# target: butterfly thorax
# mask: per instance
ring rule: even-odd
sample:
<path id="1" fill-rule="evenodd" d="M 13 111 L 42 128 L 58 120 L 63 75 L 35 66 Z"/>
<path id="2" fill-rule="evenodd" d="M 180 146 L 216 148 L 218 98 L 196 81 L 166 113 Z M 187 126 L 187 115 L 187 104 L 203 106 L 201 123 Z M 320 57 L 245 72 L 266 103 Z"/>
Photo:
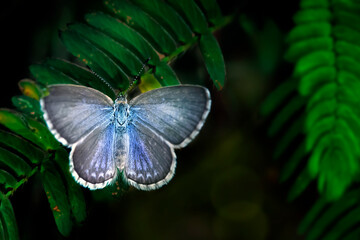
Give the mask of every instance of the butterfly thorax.
<path id="1" fill-rule="evenodd" d="M 124 128 L 126 127 L 128 122 L 130 110 L 129 112 L 129 106 L 125 97 L 121 96 L 116 99 L 114 109 L 114 115 L 116 123 L 116 126 L 119 128 Z"/>

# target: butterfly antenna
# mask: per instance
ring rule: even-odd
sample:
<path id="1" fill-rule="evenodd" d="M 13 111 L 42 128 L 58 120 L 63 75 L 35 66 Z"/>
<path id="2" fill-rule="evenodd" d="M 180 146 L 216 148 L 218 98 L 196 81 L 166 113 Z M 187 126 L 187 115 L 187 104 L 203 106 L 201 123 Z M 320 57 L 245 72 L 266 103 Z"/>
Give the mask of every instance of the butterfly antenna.
<path id="1" fill-rule="evenodd" d="M 92 73 L 103 82 L 115 93 L 116 93 L 116 92 L 108 82 L 98 74 L 95 72 L 91 70 Z"/>
<path id="2" fill-rule="evenodd" d="M 140 78 L 141 74 L 149 61 L 150 61 L 151 58 L 150 57 L 146 59 L 143 64 L 137 75 L 135 76 L 133 80 L 130 84 L 128 89 L 124 92 L 128 92 L 133 89 L 133 88 L 137 83 Z"/>

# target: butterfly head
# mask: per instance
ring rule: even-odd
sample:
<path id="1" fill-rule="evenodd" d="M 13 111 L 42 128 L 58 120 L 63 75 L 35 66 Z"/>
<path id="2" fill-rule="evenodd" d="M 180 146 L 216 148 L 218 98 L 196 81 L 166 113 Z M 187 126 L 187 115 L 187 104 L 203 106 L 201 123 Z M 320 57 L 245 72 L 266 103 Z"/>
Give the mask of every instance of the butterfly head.
<path id="1" fill-rule="evenodd" d="M 127 102 L 126 95 L 121 93 L 120 93 L 116 99 L 115 102 L 116 105 L 122 104 L 126 104 Z"/>

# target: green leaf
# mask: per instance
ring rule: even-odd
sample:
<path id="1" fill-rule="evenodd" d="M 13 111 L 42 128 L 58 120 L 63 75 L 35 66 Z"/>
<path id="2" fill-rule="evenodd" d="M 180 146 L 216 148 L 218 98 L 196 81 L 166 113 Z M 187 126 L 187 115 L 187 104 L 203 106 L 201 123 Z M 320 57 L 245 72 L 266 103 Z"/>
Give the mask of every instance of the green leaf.
<path id="1" fill-rule="evenodd" d="M 2 195 L 1 199 L 0 208 L 0 217 L 2 225 L 4 232 L 4 240 L 14 240 L 19 239 L 18 229 L 13 209 L 10 200 L 5 197 Z"/>
<path id="2" fill-rule="evenodd" d="M 138 84 L 139 89 L 142 93 L 145 92 L 149 91 L 153 89 L 160 88 L 161 86 L 161 84 L 157 80 L 153 74 L 150 74 L 148 73 L 141 76 L 141 81 L 139 85 Z"/>
<path id="3" fill-rule="evenodd" d="M 0 218 L 0 239 L 5 239 L 7 238 L 5 234 L 6 234 L 5 223 L 5 221 L 1 219 L 1 216 Z"/>
<path id="4" fill-rule="evenodd" d="M 294 18 L 293 17 L 295 23 L 298 24 L 312 22 L 316 22 L 329 21 L 332 19 L 332 15 L 330 11 L 328 9 L 324 8 L 309 8 L 298 11 L 295 15 Z"/>
<path id="5" fill-rule="evenodd" d="M 322 117 L 331 116 L 334 111 L 336 110 L 337 106 L 337 101 L 333 99 L 326 100 L 322 99 L 324 100 L 320 101 L 316 104 L 310 109 L 308 109 L 308 112 L 307 117 L 305 123 L 305 128 L 308 132 L 315 124 L 318 124 Z M 332 120 L 327 122 L 329 127 L 332 126 L 333 122 L 334 119 L 330 117 L 329 120 L 331 119 Z"/>
<path id="6" fill-rule="evenodd" d="M 6 171 L 2 169 L 0 169 L 0 184 L 4 185 L 5 190 L 6 189 L 10 188 L 14 188 L 14 187 L 18 182 L 16 178 L 12 175 Z"/>
<path id="7" fill-rule="evenodd" d="M 335 25 L 333 28 L 333 34 L 336 39 L 338 39 L 343 40 L 356 45 L 359 43 L 360 36 L 360 32 L 350 27 L 342 25 Z"/>
<path id="8" fill-rule="evenodd" d="M 34 145 L 31 143 L 16 135 L 6 131 L 0 130 L 0 143 L 6 147 L 10 147 L 20 153 L 26 157 L 34 164 L 38 164 L 44 159 L 47 157 L 47 153 Z"/>
<path id="9" fill-rule="evenodd" d="M 204 15 L 198 5 L 192 0 L 184 0 L 180 1 L 174 0 L 169 0 L 168 2 L 186 19 L 192 28 L 194 32 L 200 33 L 203 34 L 208 34 L 209 32 L 206 19 Z"/>
<path id="10" fill-rule="evenodd" d="M 357 190 L 348 193 L 330 205 L 327 199 L 321 198 L 317 201 L 302 221 L 299 228 L 299 233 L 303 233 L 307 232 L 307 239 L 358 239 L 356 238 L 348 238 L 357 232 L 358 228 L 352 227 L 356 224 L 357 226 L 360 222 L 358 210 L 360 209 L 357 205 L 359 201 L 359 191 Z"/>
<path id="11" fill-rule="evenodd" d="M 31 74 L 35 77 L 38 82 L 44 84 L 45 86 L 53 84 L 80 84 L 74 79 L 73 79 L 66 75 L 50 67 L 44 65 L 38 64 L 34 64 L 29 67 Z"/>
<path id="12" fill-rule="evenodd" d="M 41 173 L 44 190 L 48 199 L 50 206 L 52 212 L 58 229 L 61 234 L 65 236 L 69 236 L 72 228 L 73 222 L 72 224 L 70 212 L 71 210 L 66 191 L 64 184 L 62 180 L 61 176 L 52 161 L 46 161 L 42 166 Z"/>
<path id="13" fill-rule="evenodd" d="M 324 236 L 323 240 L 328 240 L 341 239 L 344 233 L 346 233 L 356 227 L 357 228 L 360 221 L 360 208 L 357 208 L 347 214 L 335 225 L 331 232 L 329 232 Z"/>
<path id="14" fill-rule="evenodd" d="M 224 85 L 225 81 L 225 65 L 222 53 L 217 41 L 216 40 L 214 36 L 210 33 L 201 36 L 200 41 L 200 50 L 202 54 L 207 70 L 217 89 L 221 90 Z"/>
<path id="15" fill-rule="evenodd" d="M 22 177 L 27 176 L 29 175 L 31 171 L 31 167 L 21 158 L 15 154 L 1 147 L 0 148 L 0 164 L 1 166 L 5 166 L 11 169 L 15 173 L 17 177 Z"/>
<path id="16" fill-rule="evenodd" d="M 20 111 L 31 116 L 32 117 L 39 120 L 43 120 L 43 116 L 42 118 L 43 113 L 40 106 L 39 101 L 29 97 L 25 96 L 21 95 L 23 96 L 16 96 L 12 97 L 12 102 L 15 107 Z"/>
<path id="17" fill-rule="evenodd" d="M 290 118 L 294 113 L 298 111 L 303 107 L 305 103 L 305 99 L 302 97 L 298 95 L 297 95 L 291 99 L 288 103 L 279 113 L 273 120 L 269 128 L 268 133 L 270 136 L 274 136 L 277 132 L 278 133 L 281 128 Z"/>
<path id="18" fill-rule="evenodd" d="M 65 60 L 55 59 L 48 59 L 43 65 L 47 67 L 57 71 L 59 74 L 64 75 L 80 84 L 94 88 L 102 92 L 114 100 L 116 98 L 115 94 L 111 87 L 105 82 L 98 77 L 92 72 L 86 68 L 80 66 Z"/>
<path id="19" fill-rule="evenodd" d="M 306 168 L 302 170 L 302 171 L 297 178 L 295 182 L 291 188 L 288 194 L 287 200 L 291 202 L 292 201 L 300 195 L 308 186 L 312 180 L 312 178 L 308 173 L 307 169 Z"/>
<path id="20" fill-rule="evenodd" d="M 171 7 L 165 2 L 160 0 L 149 0 L 145 1 L 141 0 L 133 0 L 134 3 L 154 18 L 176 39 L 183 42 L 189 42 L 193 38 L 193 34 L 190 28 L 186 23 L 182 17 Z"/>
<path id="21" fill-rule="evenodd" d="M 307 235 L 307 239 L 318 239 L 327 228 L 338 219 L 341 214 L 354 206 L 358 202 L 359 198 L 355 196 L 349 196 L 348 200 L 343 200 L 327 209 L 324 213 L 323 210 L 327 207 L 326 203 L 327 203 L 326 199 L 319 199 L 317 202 L 304 219 L 301 223 L 299 230 L 302 233 L 309 229 L 309 231 Z M 330 231 L 331 234 L 335 231 Z M 338 237 L 333 239 L 339 239 Z"/>
<path id="22" fill-rule="evenodd" d="M 316 220 L 316 217 L 323 212 L 326 207 L 328 203 L 328 201 L 324 199 L 326 198 L 321 198 L 316 201 L 316 202 L 312 207 L 307 213 L 303 220 L 302 220 L 298 229 L 299 234 L 300 233 L 304 233 L 313 225 Z"/>
<path id="23" fill-rule="evenodd" d="M 300 1 L 300 7 L 303 8 L 327 8 L 329 6 L 329 2 L 326 0 L 304 0 Z"/>
<path id="24" fill-rule="evenodd" d="M 155 73 L 155 75 L 158 81 L 162 86 L 166 86 L 179 85 L 180 83 L 176 74 L 175 73 L 170 66 L 165 63 L 163 62 L 156 66 Z"/>
<path id="25" fill-rule="evenodd" d="M 304 140 L 298 147 L 291 157 L 288 160 L 283 168 L 283 169 L 280 176 L 280 182 L 284 182 L 288 180 L 295 171 L 300 165 L 300 163 L 304 158 L 306 156 L 305 145 Z"/>
<path id="26" fill-rule="evenodd" d="M 294 76 L 299 77 L 309 72 L 310 71 L 323 66 L 328 67 L 333 66 L 335 63 L 335 55 L 333 52 L 325 51 L 315 51 L 303 57 L 298 60 L 294 70 Z"/>
<path id="27" fill-rule="evenodd" d="M 340 70 L 338 73 L 338 77 L 337 79 L 338 83 L 349 88 L 350 89 L 356 92 L 358 96 L 360 93 L 360 84 L 356 76 L 353 74 L 343 70 Z"/>
<path id="28" fill-rule="evenodd" d="M 107 186 L 106 188 L 100 189 L 96 191 L 91 191 L 92 197 L 97 201 L 102 201 L 109 202 L 109 200 L 118 199 L 128 192 L 130 186 L 127 182 L 123 180 L 125 176 L 122 176 L 123 172 L 120 172 L 118 177 L 116 181 L 112 184 Z"/>
<path id="29" fill-rule="evenodd" d="M 136 54 L 139 58 L 145 60 L 151 57 L 149 64 L 155 65 L 159 63 L 159 57 L 163 58 L 163 56 L 157 53 L 149 42 L 135 30 L 131 28 L 122 22 L 117 19 L 105 14 L 100 12 L 95 12 L 97 13 L 87 14 L 85 17 L 86 21 L 91 25 L 112 37 L 114 39 L 126 47 L 131 51 Z"/>
<path id="30" fill-rule="evenodd" d="M 358 12 L 354 13 L 352 13 L 348 11 L 344 11 L 339 9 L 335 9 L 334 13 L 334 17 L 336 18 L 338 24 L 343 24 L 352 28 L 358 31 L 360 31 L 360 26 L 357 24 L 360 20 L 360 16 L 359 18 Z"/>
<path id="31" fill-rule="evenodd" d="M 344 146 L 340 147 L 336 143 L 335 139 L 333 148 L 330 148 L 326 150 L 322 157 L 320 168 L 323 168 L 318 177 L 318 188 L 319 192 L 325 196 L 328 201 L 333 201 L 339 199 L 344 193 L 347 188 L 348 188 L 354 177 L 354 172 L 358 172 L 359 166 L 355 167 L 351 165 L 356 165 L 356 161 L 355 158 L 352 159 L 344 153 Z"/>
<path id="32" fill-rule="evenodd" d="M 284 82 L 280 85 L 272 92 L 270 94 L 267 98 L 263 103 L 261 107 L 261 111 L 262 115 L 268 115 L 275 111 L 276 108 L 292 93 L 293 93 L 296 88 L 298 84 L 298 81 L 294 79 L 290 79 L 290 80 Z"/>
<path id="33" fill-rule="evenodd" d="M 311 113 L 317 106 L 320 102 L 324 102 L 327 100 L 333 99 L 338 93 L 338 86 L 335 81 L 333 82 L 326 83 L 324 84 L 319 86 L 318 90 L 309 98 L 309 101 L 307 107 L 307 111 Z M 308 94 L 312 92 L 310 91 L 306 93 Z M 322 109 L 319 110 L 322 111 Z M 311 116 L 310 113 L 309 116 Z"/>
<path id="34" fill-rule="evenodd" d="M 7 109 L 0 109 L 0 124 L 1 124 L 8 128 L 12 131 L 25 138 L 29 140 L 40 147 L 45 150 L 54 149 L 58 148 L 59 144 L 52 134 L 51 134 L 46 126 L 39 122 L 21 114 L 15 111 Z"/>
<path id="35" fill-rule="evenodd" d="M 6 233 L 5 225 L 5 221 L 0 217 L 0 239 L 5 239 L 7 238 Z M 0 215 L 1 217 L 1 213 Z"/>
<path id="36" fill-rule="evenodd" d="M 350 133 L 343 134 L 344 127 L 339 127 L 335 126 L 332 134 L 326 137 L 318 138 L 316 142 L 318 143 L 312 146 L 312 154 L 309 160 L 308 165 L 309 172 L 311 176 L 319 175 L 323 177 L 328 175 L 328 174 L 332 175 L 335 171 L 339 171 L 339 174 L 337 174 L 336 178 L 329 179 L 329 183 L 333 181 L 338 181 L 347 184 L 346 178 L 353 177 L 359 169 L 359 167 L 356 161 L 356 157 L 353 152 L 352 147 L 360 148 L 355 145 L 351 136 L 349 136 Z M 342 151 L 341 158 L 338 159 L 343 159 L 343 161 L 338 160 L 338 164 L 335 164 L 333 160 L 326 155 L 328 151 L 334 151 Z M 337 152 L 333 152 L 334 158 L 339 157 Z M 320 183 L 319 188 L 323 193 L 322 186 Z M 320 179 L 319 182 L 320 182 L 325 179 Z M 344 174 L 343 170 L 345 170 L 345 176 Z M 339 123 L 339 120 L 335 121 Z M 334 168 L 334 165 L 338 166 Z M 335 191 L 336 189 L 332 189 Z"/>
<path id="37" fill-rule="evenodd" d="M 176 47 L 176 43 L 175 41 L 166 30 L 147 14 L 139 8 L 127 1 L 115 0 L 106 0 L 105 4 L 113 13 L 129 26 L 135 29 L 143 35 L 147 39 L 148 39 L 158 52 L 165 53 L 169 54 L 174 51 Z"/>
<path id="38" fill-rule="evenodd" d="M 294 139 L 301 133 L 303 132 L 304 117 L 302 116 L 294 121 L 289 128 L 284 134 L 279 141 L 275 148 L 273 156 L 274 156 L 274 159 L 278 159 L 289 147 L 289 146 Z"/>
<path id="39" fill-rule="evenodd" d="M 108 54 L 107 54 L 89 41 L 85 39 L 78 33 L 71 30 L 67 30 L 61 33 L 61 39 L 66 47 L 72 54 L 80 59 L 110 84 L 114 89 L 119 88 L 123 90 L 127 88 L 131 79 Z"/>
<path id="40" fill-rule="evenodd" d="M 346 41 L 337 41 L 335 44 L 335 49 L 338 54 L 344 55 L 352 58 L 358 61 L 360 60 L 360 46 L 356 44 L 350 43 Z"/>
<path id="41" fill-rule="evenodd" d="M 18 85 L 23 95 L 27 96 L 36 100 L 40 100 L 40 99 L 42 96 L 42 91 L 40 88 L 33 80 L 29 79 L 24 79 L 20 81 L 19 81 Z"/>
<path id="42" fill-rule="evenodd" d="M 122 45 L 110 37 L 93 28 L 89 27 L 84 24 L 74 24 L 70 26 L 69 25 L 69 29 L 74 31 L 80 34 L 85 39 L 86 39 L 102 51 L 114 61 L 126 74 L 134 76 L 137 75 L 143 64 L 141 60 L 135 55 Z"/>
<path id="43" fill-rule="evenodd" d="M 77 223 L 81 223 L 85 220 L 86 216 L 86 206 L 84 196 L 81 188 L 79 184 L 77 183 L 76 183 L 69 170 L 69 155 L 65 149 L 61 148 L 55 152 L 55 162 L 58 164 L 62 171 L 64 175 L 66 182 L 68 197 L 68 201 L 70 202 L 71 210 Z"/>
<path id="44" fill-rule="evenodd" d="M 321 50 L 326 51 L 331 51 L 333 48 L 334 42 L 333 44 L 333 39 L 330 37 L 317 37 L 319 38 L 314 38 L 306 39 L 295 42 L 294 43 L 290 45 L 285 54 L 285 59 L 288 61 L 292 62 L 296 61 L 300 58 L 312 52 Z"/>
<path id="45" fill-rule="evenodd" d="M 348 231 L 347 234 L 345 234 L 342 238 L 342 240 L 351 240 L 359 238 L 360 234 L 360 229 L 358 228 L 356 228 L 356 229 L 352 231 Z"/>
<path id="46" fill-rule="evenodd" d="M 326 22 L 318 22 L 320 23 L 314 22 L 316 23 L 311 23 L 298 25 L 293 28 L 288 35 L 286 39 L 287 43 L 292 43 L 297 41 L 304 40 L 312 38 L 328 37 L 331 36 L 331 32 L 332 28 L 331 24 Z"/>
<path id="47" fill-rule="evenodd" d="M 339 0 L 335 0 L 333 3 L 334 9 L 345 10 L 349 12 L 358 13 L 359 10 L 360 12 L 360 5 L 359 3 L 355 1 Z"/>
<path id="48" fill-rule="evenodd" d="M 359 62 L 350 57 L 344 56 L 339 56 L 337 59 L 337 66 L 339 69 L 347 71 L 353 74 L 358 78 L 360 78 L 360 70 L 358 67 Z"/>
<path id="49" fill-rule="evenodd" d="M 202 0 L 198 1 L 200 2 L 203 8 L 206 12 L 205 13 L 209 21 L 215 25 L 219 24 L 223 21 L 220 7 L 217 2 L 216 0 Z"/>

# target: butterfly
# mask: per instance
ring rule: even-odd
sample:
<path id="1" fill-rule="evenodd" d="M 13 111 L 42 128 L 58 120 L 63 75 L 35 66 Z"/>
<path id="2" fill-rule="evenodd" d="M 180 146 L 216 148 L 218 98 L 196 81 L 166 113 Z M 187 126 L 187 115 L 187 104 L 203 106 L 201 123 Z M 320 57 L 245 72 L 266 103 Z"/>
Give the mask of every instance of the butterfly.
<path id="1" fill-rule="evenodd" d="M 210 93 L 207 88 L 195 85 L 181 85 L 158 88 L 141 94 L 128 101 L 125 96 L 120 95 L 115 101 L 98 90 L 84 86 L 68 84 L 58 84 L 48 86 L 49 95 L 41 99 L 40 102 L 46 123 L 56 139 L 64 145 L 70 147 L 70 171 L 75 180 L 81 185 L 90 189 L 101 189 L 114 182 L 120 173 L 123 177 L 124 181 L 138 189 L 145 190 L 151 190 L 159 188 L 170 181 L 174 175 L 176 164 L 176 157 L 174 149 L 183 148 L 194 139 L 202 127 L 209 113 L 211 105 Z"/>

